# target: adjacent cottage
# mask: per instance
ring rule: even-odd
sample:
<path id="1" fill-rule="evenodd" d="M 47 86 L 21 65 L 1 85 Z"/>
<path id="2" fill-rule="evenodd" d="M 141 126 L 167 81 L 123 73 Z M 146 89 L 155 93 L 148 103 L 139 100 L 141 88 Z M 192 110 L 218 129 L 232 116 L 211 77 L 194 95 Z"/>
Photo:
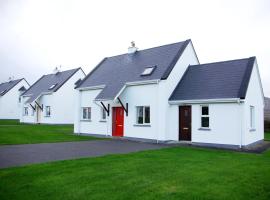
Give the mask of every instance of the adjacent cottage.
<path id="1" fill-rule="evenodd" d="M 22 100 L 20 112 L 20 122 L 25 123 L 34 123 L 57 124 L 73 124 L 74 118 L 74 98 L 75 92 L 74 87 L 86 76 L 81 68 L 77 68 L 72 70 L 62 71 L 62 72 L 57 70 L 52 74 L 44 75 L 38 80 L 27 90 L 22 94 L 21 98 Z"/>
<path id="2" fill-rule="evenodd" d="M 262 87 L 257 64 L 255 57 L 237 60 L 205 64 L 200 65 L 191 40 L 138 51 L 133 42 L 126 54 L 105 58 L 77 85 L 76 108 L 74 127 L 74 133 L 94 134 L 121 137 L 147 139 L 161 141 L 187 141 L 209 145 L 222 145 L 240 147 L 263 140 L 263 108 L 264 104 Z"/>
<path id="3" fill-rule="evenodd" d="M 20 111 L 20 96 L 25 90 L 29 88 L 30 85 L 28 83 L 23 77 L 22 79 L 12 80 L 0 84 L 0 119 L 19 119 L 20 114 L 19 109 Z"/>

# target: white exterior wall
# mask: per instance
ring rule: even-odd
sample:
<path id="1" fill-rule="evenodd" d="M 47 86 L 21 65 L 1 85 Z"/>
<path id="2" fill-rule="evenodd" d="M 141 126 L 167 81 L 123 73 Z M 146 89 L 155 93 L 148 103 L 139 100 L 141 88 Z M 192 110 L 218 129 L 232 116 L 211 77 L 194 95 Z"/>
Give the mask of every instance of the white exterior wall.
<path id="1" fill-rule="evenodd" d="M 23 79 L 22 80 L 4 95 L 5 96 L 0 97 L 0 119 L 20 119 L 20 107 L 19 98 L 21 93 L 19 90 L 20 88 L 24 86 L 27 90 L 29 88 L 29 84 Z"/>
<path id="2" fill-rule="evenodd" d="M 192 142 L 205 143 L 221 144 L 234 145 L 240 145 L 241 133 L 241 110 L 242 104 L 234 103 L 218 103 L 216 104 L 207 104 L 209 107 L 209 120 L 210 130 L 200 130 L 201 124 L 201 105 L 197 104 L 192 106 Z"/>
<path id="3" fill-rule="evenodd" d="M 125 90 L 119 97 L 125 106 L 128 102 L 128 117 L 124 112 L 124 137 L 129 137 L 149 139 L 157 139 L 157 122 L 158 118 L 157 97 L 158 84 L 147 84 L 149 85 L 128 86 Z M 74 129 L 74 133 L 85 133 L 105 135 L 112 135 L 112 108 L 121 106 L 119 103 L 107 102 L 110 103 L 110 116 L 108 117 L 106 122 L 101 122 L 101 105 L 98 103 L 94 103 L 95 97 L 100 93 L 101 89 L 96 90 L 78 91 L 78 98 L 76 107 L 78 108 L 76 112 L 76 117 Z M 136 125 L 136 106 L 150 106 L 150 112 L 151 118 L 150 125 Z M 82 107 L 91 107 L 91 121 L 82 120 Z M 106 102 L 103 103 L 107 106 Z"/>
<path id="4" fill-rule="evenodd" d="M 107 129 L 108 124 L 110 120 L 107 119 L 107 122 L 100 122 L 101 116 L 101 107 L 98 105 L 93 102 L 95 101 L 93 101 L 98 94 L 101 90 L 97 89 L 99 90 L 78 91 L 79 95 L 81 95 L 81 102 L 78 101 L 77 102 L 77 106 L 76 104 L 77 111 L 76 118 L 74 126 L 75 133 L 86 133 L 106 135 L 111 135 L 111 131 Z M 82 107 L 91 107 L 91 120 L 87 121 L 82 119 Z M 78 102 L 81 104 L 79 105 L 78 106 Z"/>
<path id="5" fill-rule="evenodd" d="M 244 115 L 243 119 L 243 145 L 247 145 L 264 139 L 264 97 L 263 92 L 261 88 L 261 83 L 257 64 L 255 61 L 255 65 L 253 68 L 248 88 L 244 105 L 243 114 Z M 250 106 L 254 106 L 255 112 L 255 130 L 253 131 L 250 130 Z"/>
<path id="6" fill-rule="evenodd" d="M 70 79 L 55 92 L 51 94 L 42 95 L 37 101 L 39 105 L 43 105 L 43 112 L 41 112 L 39 122 L 37 122 L 37 112 L 35 112 L 34 116 L 31 116 L 31 111 L 32 109 L 30 105 L 27 105 L 23 104 L 21 110 L 22 114 L 23 112 L 23 107 L 28 107 L 29 112 L 28 116 L 23 116 L 23 113 L 21 116 L 21 122 L 28 123 L 34 123 L 57 124 L 73 124 L 74 122 L 75 102 L 75 98 L 76 90 L 74 89 L 75 85 L 74 84 L 77 80 L 81 78 L 81 79 L 85 77 L 85 75 L 82 70 L 78 70 Z M 50 106 L 51 110 L 51 116 L 49 117 L 46 116 L 45 109 L 46 106 Z M 24 103 L 28 97 L 24 97 Z M 34 103 L 31 104 L 34 105 Z"/>
<path id="7" fill-rule="evenodd" d="M 159 131 L 158 135 L 158 139 L 161 140 L 178 140 L 178 135 L 176 138 L 175 133 L 174 134 L 177 125 L 172 125 L 172 121 L 178 115 L 175 108 L 174 107 L 169 105 L 168 100 L 170 96 L 181 79 L 182 77 L 189 65 L 194 65 L 199 64 L 199 62 L 196 56 L 195 50 L 194 49 L 192 43 L 189 43 L 185 50 L 181 56 L 167 79 L 168 80 L 161 81 L 159 85 L 159 95 L 158 99 L 159 99 L 158 105 L 159 109 L 159 115 L 158 124 L 159 126 L 158 131 Z"/>

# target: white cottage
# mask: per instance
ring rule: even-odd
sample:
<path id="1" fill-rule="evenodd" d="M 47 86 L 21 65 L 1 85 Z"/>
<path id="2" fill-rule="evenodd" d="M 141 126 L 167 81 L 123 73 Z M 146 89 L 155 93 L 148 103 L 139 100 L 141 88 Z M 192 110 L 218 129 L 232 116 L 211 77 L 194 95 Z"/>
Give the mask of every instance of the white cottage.
<path id="1" fill-rule="evenodd" d="M 20 113 L 20 96 L 25 90 L 29 88 L 30 85 L 28 83 L 23 77 L 22 79 L 12 80 L 0 84 L 0 119 L 19 119 Z"/>
<path id="2" fill-rule="evenodd" d="M 134 44 L 128 49 L 128 53 L 103 59 L 91 73 L 76 87 L 77 91 L 76 111 L 74 126 L 74 133 L 94 134 L 141 139 L 147 139 L 159 141 L 186 141 L 208 145 L 224 145 L 232 147 L 242 147 L 263 140 L 263 93 L 258 68 L 255 57 L 244 59 L 206 64 L 200 65 L 191 40 L 138 51 Z"/>
<path id="3" fill-rule="evenodd" d="M 21 97 L 22 100 L 20 112 L 21 110 L 20 122 L 25 123 L 33 123 L 56 124 L 73 124 L 74 120 L 75 87 L 85 76 L 85 74 L 81 68 L 71 69 L 73 70 L 61 71 L 57 71 L 52 74 L 44 75 L 38 80 L 27 90 L 23 93 Z"/>

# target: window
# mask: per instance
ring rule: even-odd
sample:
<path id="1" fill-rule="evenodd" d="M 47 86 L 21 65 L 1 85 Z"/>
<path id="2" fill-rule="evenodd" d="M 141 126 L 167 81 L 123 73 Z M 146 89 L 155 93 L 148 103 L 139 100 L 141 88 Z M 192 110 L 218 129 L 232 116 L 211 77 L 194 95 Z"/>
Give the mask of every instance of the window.
<path id="1" fill-rule="evenodd" d="M 34 116 L 34 113 L 35 111 L 32 107 L 31 112 L 31 116 Z"/>
<path id="2" fill-rule="evenodd" d="M 201 106 L 201 127 L 204 128 L 209 128 L 209 106 Z"/>
<path id="3" fill-rule="evenodd" d="M 83 107 L 82 110 L 82 119 L 85 120 L 90 120 L 91 118 L 91 107 Z"/>
<path id="4" fill-rule="evenodd" d="M 51 110 L 50 106 L 46 106 L 45 109 L 45 115 L 46 117 L 50 117 L 51 115 Z"/>
<path id="5" fill-rule="evenodd" d="M 142 76 L 151 75 L 156 67 L 157 66 L 151 66 L 153 67 L 149 67 L 145 68 L 141 75 Z"/>
<path id="6" fill-rule="evenodd" d="M 251 129 L 255 129 L 255 111 L 254 106 L 250 106 L 250 127 Z"/>
<path id="7" fill-rule="evenodd" d="M 136 123 L 139 124 L 150 124 L 150 107 L 148 106 L 138 106 L 137 109 Z"/>
<path id="8" fill-rule="evenodd" d="M 21 103 L 21 97 L 19 97 L 19 103 Z"/>
<path id="9" fill-rule="evenodd" d="M 54 88 L 56 88 L 54 87 L 58 84 L 54 84 L 50 86 L 49 89 L 50 90 Z"/>
<path id="10" fill-rule="evenodd" d="M 106 121 L 106 116 L 107 114 L 105 109 L 103 108 L 101 108 L 101 121 Z"/>
<path id="11" fill-rule="evenodd" d="M 24 107 L 24 114 L 23 112 L 24 116 L 28 116 L 28 107 Z"/>

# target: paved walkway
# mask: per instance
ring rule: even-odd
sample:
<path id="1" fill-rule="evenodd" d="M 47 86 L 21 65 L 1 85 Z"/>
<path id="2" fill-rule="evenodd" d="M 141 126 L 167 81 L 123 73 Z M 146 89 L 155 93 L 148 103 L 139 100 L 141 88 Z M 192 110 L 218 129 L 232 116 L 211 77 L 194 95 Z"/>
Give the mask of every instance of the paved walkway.
<path id="1" fill-rule="evenodd" d="M 16 166 L 20 166 L 29 164 L 34 163 L 40 163 L 59 160 L 63 160 L 79 158 L 86 157 L 93 157 L 111 154 L 117 154 L 133 152 L 145 150 L 158 149 L 167 147 L 166 145 L 162 145 L 129 141 L 125 140 L 118 140 L 115 139 L 111 140 L 99 140 L 93 141 L 71 142 L 53 143 L 35 144 L 13 145 L 6 145 L 0 146 L 0 168 L 4 168 Z"/>

